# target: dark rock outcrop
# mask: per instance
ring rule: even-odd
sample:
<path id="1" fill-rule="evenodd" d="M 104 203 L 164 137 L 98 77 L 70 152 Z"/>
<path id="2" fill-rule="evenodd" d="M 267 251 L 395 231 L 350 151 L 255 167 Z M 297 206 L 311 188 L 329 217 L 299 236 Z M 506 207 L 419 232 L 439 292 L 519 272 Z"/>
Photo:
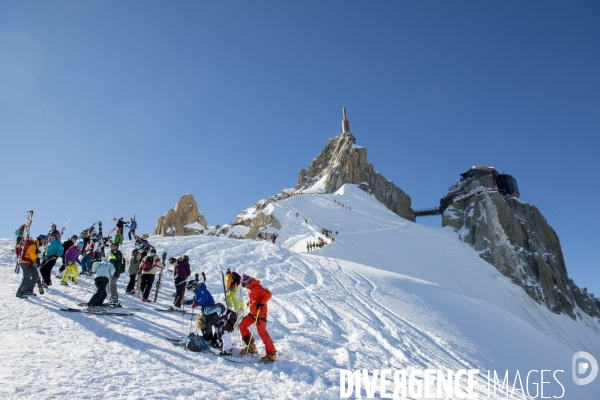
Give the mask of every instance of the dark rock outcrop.
<path id="1" fill-rule="evenodd" d="M 499 192 L 491 175 L 486 175 L 475 179 L 468 179 L 452 187 L 446 198 L 441 201 L 447 205 L 442 216 L 442 225 L 451 227 L 459 233 L 461 240 L 472 245 L 482 258 L 496 267 L 499 271 L 525 290 L 528 295 L 557 314 L 565 313 L 575 320 L 579 309 L 592 316 L 600 317 L 600 301 L 586 291 L 578 288 L 568 276 L 558 236 L 538 209 L 534 206 L 509 195 L 503 195 Z"/>

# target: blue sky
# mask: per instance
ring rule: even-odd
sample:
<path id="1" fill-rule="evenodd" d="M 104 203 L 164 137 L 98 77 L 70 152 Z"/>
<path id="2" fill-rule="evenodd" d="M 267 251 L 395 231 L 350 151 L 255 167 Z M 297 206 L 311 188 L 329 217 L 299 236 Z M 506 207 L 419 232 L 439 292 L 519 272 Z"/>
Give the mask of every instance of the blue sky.
<path id="1" fill-rule="evenodd" d="M 156 222 L 184 193 L 192 193 L 210 224 L 224 224 L 263 197 L 295 185 L 300 168 L 306 168 L 331 138 L 341 133 L 341 109 L 344 105 L 358 144 L 368 148 L 368 161 L 411 196 L 415 209 L 436 206 L 449 187 L 473 164 L 493 166 L 516 177 L 522 191 L 600 230 L 598 203 L 600 104 L 600 2 L 536 2 L 325 1 L 279 2 L 139 1 L 5 1 L 0 3 L 0 208 L 0 236 L 10 238 L 29 208 L 36 210 L 34 233 L 46 232 L 50 223 L 72 219 L 67 233 L 76 233 L 100 218 L 138 215 L 141 231 L 153 231 Z M 596 238 L 545 213 L 561 240 L 570 277 L 600 297 L 600 233 Z M 420 223 L 439 225 L 439 218 L 419 219 Z"/>

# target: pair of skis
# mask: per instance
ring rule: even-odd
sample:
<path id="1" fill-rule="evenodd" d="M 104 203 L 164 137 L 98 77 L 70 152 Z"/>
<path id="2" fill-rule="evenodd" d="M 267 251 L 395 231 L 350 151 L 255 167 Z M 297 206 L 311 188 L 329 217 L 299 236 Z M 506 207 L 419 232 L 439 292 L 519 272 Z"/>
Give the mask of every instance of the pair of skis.
<path id="1" fill-rule="evenodd" d="M 155 294 L 154 299 L 154 303 L 156 303 L 158 298 L 158 294 L 160 289 L 162 278 L 164 268 L 166 268 L 165 261 L 166 263 L 167 252 L 163 251 L 161 258 L 162 260 L 163 268 L 160 269 L 158 280 L 156 284 Z"/>
<path id="2" fill-rule="evenodd" d="M 106 309 L 94 310 L 95 311 L 90 310 L 86 310 L 74 308 L 61 308 L 60 311 L 78 313 L 84 313 L 97 315 L 118 316 L 132 316 L 136 314 L 128 312 L 122 313 L 107 311 Z"/>
<path id="3" fill-rule="evenodd" d="M 202 350 L 199 352 L 203 353 L 210 354 L 214 356 L 222 358 L 230 362 L 237 363 L 259 363 L 268 364 L 279 361 L 272 361 L 264 362 L 258 359 L 258 355 L 254 354 L 240 355 L 242 354 L 232 355 L 222 355 L 219 353 L 210 349 L 206 350 Z M 185 337 L 180 338 L 176 338 L 164 337 L 175 345 L 180 345 L 185 341 Z"/>

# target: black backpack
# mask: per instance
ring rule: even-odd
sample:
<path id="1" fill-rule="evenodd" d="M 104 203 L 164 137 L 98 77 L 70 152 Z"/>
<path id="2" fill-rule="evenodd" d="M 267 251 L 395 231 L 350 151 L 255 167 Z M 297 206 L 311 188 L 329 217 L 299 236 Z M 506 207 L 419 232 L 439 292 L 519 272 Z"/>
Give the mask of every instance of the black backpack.
<path id="1" fill-rule="evenodd" d="M 239 286 L 241 282 L 241 277 L 237 272 L 233 271 L 234 272 L 231 272 L 232 277 L 235 284 Z"/>

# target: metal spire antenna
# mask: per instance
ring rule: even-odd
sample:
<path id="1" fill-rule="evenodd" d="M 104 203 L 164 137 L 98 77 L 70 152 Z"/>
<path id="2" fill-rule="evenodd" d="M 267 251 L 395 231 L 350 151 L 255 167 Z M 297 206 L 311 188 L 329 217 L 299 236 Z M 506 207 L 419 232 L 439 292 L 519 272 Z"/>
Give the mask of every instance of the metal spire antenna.
<path id="1" fill-rule="evenodd" d="M 349 126 L 349 122 L 347 119 L 346 114 L 346 110 L 344 106 L 343 108 L 343 119 L 342 123 L 343 133 L 349 133 L 350 131 Z"/>

